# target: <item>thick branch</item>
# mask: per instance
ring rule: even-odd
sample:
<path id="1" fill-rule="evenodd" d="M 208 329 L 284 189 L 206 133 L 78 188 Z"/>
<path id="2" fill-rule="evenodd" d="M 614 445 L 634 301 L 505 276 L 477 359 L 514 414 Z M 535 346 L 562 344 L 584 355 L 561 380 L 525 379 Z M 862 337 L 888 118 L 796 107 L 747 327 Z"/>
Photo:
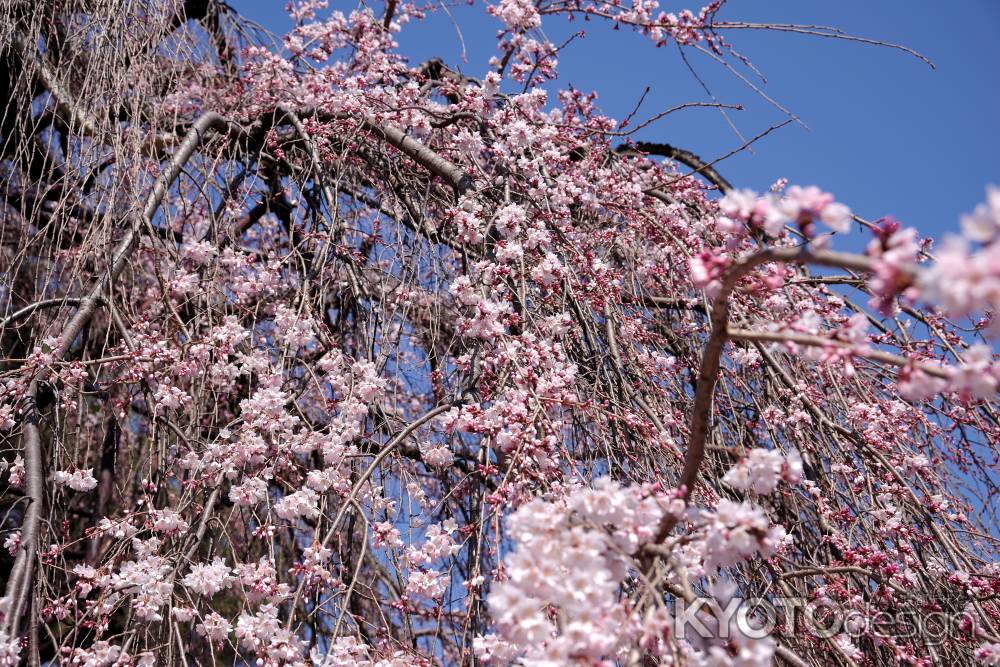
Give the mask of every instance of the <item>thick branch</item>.
<path id="1" fill-rule="evenodd" d="M 724 193 L 728 193 L 735 188 L 710 164 L 705 162 L 697 155 L 687 150 L 663 143 L 639 142 L 633 144 L 623 144 L 616 149 L 620 153 L 632 150 L 647 154 L 668 157 L 689 167 L 715 185 Z"/>
<path id="2" fill-rule="evenodd" d="M 724 274 L 720 290 L 713 303 L 711 319 L 711 331 L 703 353 L 691 416 L 688 445 L 678 487 L 684 498 L 689 497 L 696 483 L 705 452 L 705 445 L 711 425 L 713 397 L 717 381 L 723 347 L 728 337 L 729 300 L 738 282 L 757 266 L 772 262 L 793 262 L 862 271 L 872 271 L 873 260 L 861 255 L 824 251 L 814 252 L 805 247 L 768 248 L 740 260 Z M 662 542 L 676 524 L 677 519 L 672 515 L 666 515 L 660 525 L 655 542 Z"/>
<path id="3" fill-rule="evenodd" d="M 9 604 L 8 613 L 4 620 L 4 629 L 8 636 L 18 636 L 20 619 L 28 606 L 31 588 L 44 500 L 44 479 L 42 461 L 42 448 L 38 422 L 36 399 L 38 394 L 38 381 L 34 380 L 29 385 L 23 419 L 23 438 L 26 495 L 29 503 L 22 522 L 20 544 L 5 592 L 5 598 Z"/>
<path id="4" fill-rule="evenodd" d="M 417 140 L 410 137 L 403 131 L 390 125 L 381 124 L 372 118 L 366 117 L 364 121 L 366 128 L 372 133 L 382 137 L 390 144 L 422 165 L 435 175 L 447 181 L 455 190 L 458 196 L 464 195 L 474 188 L 474 184 L 471 176 L 458 166 L 443 157 Z"/>

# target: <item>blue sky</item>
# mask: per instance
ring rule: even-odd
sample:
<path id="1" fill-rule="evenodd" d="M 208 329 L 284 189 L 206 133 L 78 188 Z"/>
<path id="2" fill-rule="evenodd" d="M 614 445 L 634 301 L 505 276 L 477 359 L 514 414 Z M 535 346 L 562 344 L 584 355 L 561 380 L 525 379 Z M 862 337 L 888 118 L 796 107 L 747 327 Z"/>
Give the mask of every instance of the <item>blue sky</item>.
<path id="1" fill-rule="evenodd" d="M 984 185 L 1000 181 L 1000 7 L 998 0 L 957 0 L 946 3 L 929 0 L 729 0 L 719 20 L 832 25 L 857 35 L 905 44 L 936 62 L 937 70 L 900 51 L 837 40 L 771 32 L 731 31 L 727 39 L 768 78 L 763 90 L 801 118 L 810 130 L 792 124 L 756 143 L 753 154 L 744 152 L 717 166 L 734 185 L 764 190 L 781 176 L 793 183 L 821 185 L 868 219 L 891 214 L 931 237 L 958 230 L 958 216 L 983 200 Z M 598 105 L 607 115 L 622 118 L 632 110 L 647 85 L 653 87 L 636 118 L 642 119 L 683 102 L 710 100 L 672 46 L 658 49 L 644 37 L 596 22 L 583 23 L 550 16 L 542 27 L 553 42 L 583 28 L 587 36 L 571 44 L 560 57 L 561 84 L 599 92 Z M 435 55 L 472 76 L 482 76 L 495 49 L 494 34 L 501 24 L 479 3 L 448 8 L 463 32 L 461 41 L 448 14 L 436 12 L 425 22 L 407 25 L 399 38 L 401 52 L 416 63 Z M 638 140 L 669 142 L 712 160 L 743 143 L 716 109 L 691 109 L 674 114 L 635 135 Z M 784 119 L 784 115 L 707 57 L 689 51 L 690 62 L 720 102 L 745 104 L 745 110 L 732 112 L 732 119 L 744 137 L 751 137 Z M 279 33 L 289 26 L 282 1 L 233 0 L 232 5 L 244 15 Z M 664 10 L 698 9 L 700 2 L 679 4 L 661 0 Z M 332 1 L 331 6 L 347 11 L 357 5 Z M 855 232 L 856 241 L 837 244 L 846 248 L 865 239 Z"/>

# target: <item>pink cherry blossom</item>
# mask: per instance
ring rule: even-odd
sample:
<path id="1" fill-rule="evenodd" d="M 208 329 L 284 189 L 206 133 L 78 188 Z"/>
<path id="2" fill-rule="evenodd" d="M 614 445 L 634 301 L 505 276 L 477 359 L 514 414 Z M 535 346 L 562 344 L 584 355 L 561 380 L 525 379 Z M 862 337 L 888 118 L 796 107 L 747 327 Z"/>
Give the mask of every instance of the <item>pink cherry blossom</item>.
<path id="1" fill-rule="evenodd" d="M 37 659 L 66 665 L 239 664 L 391 667 L 471 664 L 736 666 L 858 664 L 998 664 L 997 520 L 984 502 L 996 485 L 1000 189 L 957 222 L 963 233 L 937 244 L 887 215 L 873 224 L 823 188 L 781 179 L 761 194 L 730 181 L 730 160 L 696 154 L 665 116 L 727 102 L 684 100 L 661 114 L 644 98 L 630 117 L 612 118 L 591 82 L 562 79 L 559 60 L 593 47 L 588 32 L 608 26 L 626 55 L 630 38 L 712 60 L 738 77 L 757 69 L 740 44 L 748 28 L 848 37 L 820 27 L 741 23 L 739 7 L 716 0 L 687 10 L 654 0 L 614 2 L 500 0 L 454 12 L 438 3 L 375 2 L 344 9 L 320 0 L 292 0 L 285 34 L 271 37 L 219 3 L 113 3 L 97 0 L 29 13 L 3 2 L 5 103 L 0 270 L 0 472 L 4 545 L 10 565 L 0 603 L 0 665 Z M 453 18 L 462 33 L 478 11 L 496 31 L 481 62 L 413 59 L 412 34 Z M 825 634 L 800 617 L 760 637 L 746 629 L 754 611 L 717 615 L 731 604 L 760 595 L 801 599 L 846 622 Z M 947 613 L 948 633 L 883 633 L 888 614 L 929 619 Z M 699 600 L 702 631 L 680 638 L 678 613 Z M 887 192 L 882 205 L 892 210 L 906 193 Z M 871 237 L 844 238 L 856 221 Z"/>
<path id="2" fill-rule="evenodd" d="M 63 486 L 67 486 L 75 491 L 86 492 L 93 490 L 97 485 L 97 481 L 90 470 L 76 470 L 72 472 L 64 471 L 56 471 L 53 475 L 53 479 L 55 483 Z"/>
<path id="3" fill-rule="evenodd" d="M 972 213 L 961 216 L 960 220 L 963 233 L 965 237 L 973 241 L 985 243 L 993 241 L 1000 232 L 1000 187 L 989 185 L 986 190 L 986 202 L 977 205 Z"/>
<path id="4" fill-rule="evenodd" d="M 189 573 L 183 578 L 182 583 L 193 592 L 206 597 L 211 597 L 229 586 L 233 579 L 230 569 L 223 559 L 216 557 L 211 564 L 201 563 L 193 565 Z"/>
<path id="5" fill-rule="evenodd" d="M 761 449 L 752 449 L 745 459 L 728 471 L 722 481 L 734 488 L 742 490 L 752 489 L 759 494 L 770 494 L 776 489 L 784 470 L 790 470 L 786 477 L 792 480 L 801 478 L 801 460 L 796 452 L 789 455 L 787 464 L 785 458 L 780 451 Z"/>

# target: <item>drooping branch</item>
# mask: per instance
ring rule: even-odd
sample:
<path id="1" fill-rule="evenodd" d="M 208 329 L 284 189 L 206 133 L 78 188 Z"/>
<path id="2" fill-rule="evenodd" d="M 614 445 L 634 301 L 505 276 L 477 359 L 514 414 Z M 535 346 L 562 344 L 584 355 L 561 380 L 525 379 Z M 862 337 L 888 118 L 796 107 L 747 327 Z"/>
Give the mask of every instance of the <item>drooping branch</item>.
<path id="1" fill-rule="evenodd" d="M 378 468 L 382 461 L 390 455 L 420 427 L 461 403 L 457 402 L 440 405 L 430 410 L 408 424 L 385 445 L 369 464 L 365 470 L 353 483 L 352 489 L 344 500 L 338 512 L 331 521 L 326 533 L 320 543 L 322 547 L 327 547 L 331 544 L 339 529 L 339 524 L 349 510 L 353 509 L 360 491 Z M 292 606 L 293 610 L 297 606 L 305 588 L 305 583 L 304 579 L 298 585 Z M 294 615 L 290 614 L 285 628 L 291 628 L 294 621 Z"/>
<path id="2" fill-rule="evenodd" d="M 54 359 L 59 360 L 64 356 L 84 326 L 91 318 L 109 284 L 118 279 L 136 247 L 142 231 L 153 227 L 152 221 L 168 190 L 196 149 L 210 132 L 226 135 L 243 135 L 243 129 L 212 111 L 202 115 L 193 125 L 174 154 L 169 165 L 156 180 L 149 194 L 140 216 L 132 220 L 129 228 L 114 250 L 108 268 L 89 293 L 81 302 L 77 311 L 66 326 L 60 338 Z"/>
<path id="3" fill-rule="evenodd" d="M 119 277 L 137 246 L 142 230 L 152 228 L 152 221 L 168 190 L 194 152 L 210 132 L 227 134 L 243 132 L 239 127 L 215 113 L 206 113 L 196 121 L 183 140 L 168 166 L 156 180 L 147 198 L 140 217 L 131 221 L 130 226 L 114 251 L 108 268 L 85 297 L 64 301 L 78 304 L 77 311 L 65 326 L 52 355 L 52 361 L 57 362 L 63 359 L 78 336 L 94 314 L 109 285 Z M 5 597 L 14 601 L 9 622 L 16 635 L 16 627 L 33 583 L 32 577 L 36 543 L 44 497 L 41 442 L 38 431 L 35 401 L 39 383 L 46 379 L 47 375 L 44 371 L 31 381 L 25 410 L 23 447 L 27 481 L 27 494 L 30 504 L 22 525 L 23 542 L 26 546 L 18 551 L 13 570 L 14 574 L 8 582 Z"/>
<path id="4" fill-rule="evenodd" d="M 66 88 L 27 37 L 20 33 L 15 32 L 12 38 L 14 45 L 22 59 L 44 87 L 50 94 L 64 120 L 81 136 L 93 137 L 98 135 L 98 122 L 74 100 L 72 93 Z"/>

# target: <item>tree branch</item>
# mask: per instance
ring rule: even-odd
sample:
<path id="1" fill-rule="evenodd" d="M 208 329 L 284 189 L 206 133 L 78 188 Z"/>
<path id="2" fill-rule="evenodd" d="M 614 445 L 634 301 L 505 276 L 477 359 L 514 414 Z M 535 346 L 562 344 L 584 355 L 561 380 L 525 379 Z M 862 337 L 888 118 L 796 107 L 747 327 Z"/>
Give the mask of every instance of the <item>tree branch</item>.
<path id="1" fill-rule="evenodd" d="M 684 500 L 689 498 L 697 481 L 700 467 L 704 458 L 705 445 L 710 429 L 714 391 L 716 386 L 723 347 L 728 337 L 729 300 L 738 282 L 755 267 L 772 262 L 793 262 L 862 271 L 872 271 L 873 261 L 866 256 L 827 251 L 811 251 L 806 247 L 767 248 L 740 260 L 724 274 L 720 290 L 713 303 L 711 318 L 711 331 L 703 353 L 696 389 L 689 430 L 689 440 L 678 488 Z M 654 542 L 662 542 L 676 525 L 677 519 L 669 513 L 660 523 Z"/>
<path id="2" fill-rule="evenodd" d="M 728 193 L 735 188 L 709 163 L 704 162 L 700 157 L 690 151 L 664 143 L 642 142 L 637 142 L 633 144 L 623 144 L 617 147 L 616 153 L 636 152 L 667 157 L 683 164 L 689 167 L 715 185 L 724 193 Z"/>

